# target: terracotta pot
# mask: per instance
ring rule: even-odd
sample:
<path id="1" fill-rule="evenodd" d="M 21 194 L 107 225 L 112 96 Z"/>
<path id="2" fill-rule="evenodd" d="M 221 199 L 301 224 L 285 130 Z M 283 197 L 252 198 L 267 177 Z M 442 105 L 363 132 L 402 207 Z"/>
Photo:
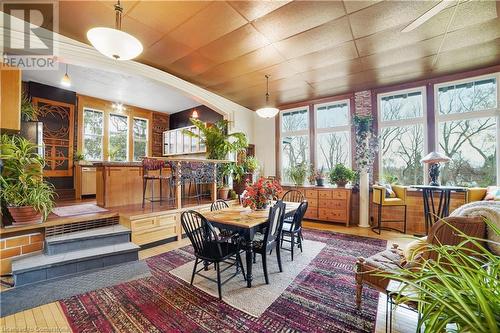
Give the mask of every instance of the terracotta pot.
<path id="1" fill-rule="evenodd" d="M 37 224 L 42 222 L 42 217 L 41 213 L 37 211 L 31 206 L 24 206 L 22 207 L 8 207 L 9 212 L 13 220 L 13 225 Z"/>
<path id="2" fill-rule="evenodd" d="M 227 200 L 229 192 L 230 189 L 226 187 L 222 188 L 219 188 L 218 191 L 218 199 Z"/>

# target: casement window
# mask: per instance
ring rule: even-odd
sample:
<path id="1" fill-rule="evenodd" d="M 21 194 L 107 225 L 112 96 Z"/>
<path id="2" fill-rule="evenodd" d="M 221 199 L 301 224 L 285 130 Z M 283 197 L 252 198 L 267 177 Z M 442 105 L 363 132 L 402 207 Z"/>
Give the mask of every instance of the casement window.
<path id="1" fill-rule="evenodd" d="M 500 177 L 498 168 L 499 164 L 497 151 L 500 137 L 499 126 L 500 113 L 498 103 L 498 74 L 435 85 L 436 135 L 438 149 L 447 156 L 451 158 L 450 162 L 444 164 L 441 174 L 441 183 L 445 185 L 476 186 L 485 186 L 497 184 Z"/>
<path id="2" fill-rule="evenodd" d="M 133 120 L 133 161 L 140 161 L 142 157 L 147 156 L 148 148 L 148 120 L 142 118 L 134 117 Z"/>
<path id="3" fill-rule="evenodd" d="M 315 113 L 316 143 L 315 145 L 316 169 L 322 169 L 326 172 L 337 164 L 343 164 L 349 167 L 351 166 L 351 125 L 349 100 L 343 100 L 330 103 L 320 104 L 314 105 Z"/>
<path id="4" fill-rule="evenodd" d="M 301 163 L 310 164 L 309 157 L 309 109 L 307 106 L 288 110 L 280 112 L 280 154 L 282 178 L 284 182 L 290 182 L 287 176 L 287 172 L 291 166 L 295 166 Z"/>
<path id="5" fill-rule="evenodd" d="M 88 108 L 84 108 L 83 113 L 83 153 L 86 160 L 95 161 L 99 161 L 103 160 L 103 148 L 104 126 L 104 113 L 101 111 Z"/>
<path id="6" fill-rule="evenodd" d="M 424 181 L 424 172 L 422 163 L 420 161 L 425 154 L 425 150 L 427 137 L 426 125 L 426 104 L 425 87 L 393 92 L 377 95 L 378 111 L 378 124 L 380 141 L 379 146 L 379 177 L 381 180 L 396 177 L 400 183 L 407 185 L 416 184 L 422 184 Z"/>
<path id="7" fill-rule="evenodd" d="M 128 134 L 129 126 L 128 122 L 129 120 L 128 116 L 121 115 L 117 114 L 110 114 L 109 119 L 109 148 L 108 152 L 110 161 L 128 161 Z"/>

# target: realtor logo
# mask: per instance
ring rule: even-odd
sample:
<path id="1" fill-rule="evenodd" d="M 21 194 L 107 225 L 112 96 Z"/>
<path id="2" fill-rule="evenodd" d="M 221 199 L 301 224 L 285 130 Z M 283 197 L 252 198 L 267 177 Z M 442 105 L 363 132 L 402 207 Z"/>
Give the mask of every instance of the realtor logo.
<path id="1" fill-rule="evenodd" d="M 9 65 L 15 67 L 19 67 L 23 69 L 56 69 L 57 64 L 55 57 L 55 42 L 54 38 L 58 29 L 58 7 L 56 1 L 17 1 L 2 1 L 1 9 L 3 13 L 2 40 L 1 44 L 4 62 Z"/>

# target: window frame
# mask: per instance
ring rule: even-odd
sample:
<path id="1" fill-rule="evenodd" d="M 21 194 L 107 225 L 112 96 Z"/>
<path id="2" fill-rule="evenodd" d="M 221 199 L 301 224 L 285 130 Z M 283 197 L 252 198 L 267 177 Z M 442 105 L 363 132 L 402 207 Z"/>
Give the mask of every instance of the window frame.
<path id="1" fill-rule="evenodd" d="M 127 128 L 126 153 L 126 157 L 125 161 L 112 161 L 115 162 L 129 162 L 130 160 L 130 152 L 129 147 L 130 149 L 130 117 L 131 116 L 116 112 L 109 112 L 108 121 L 108 144 L 107 161 L 111 161 L 110 157 L 111 139 L 111 126 L 110 124 L 112 115 L 113 116 L 117 116 L 126 117 L 127 119 Z"/>
<path id="2" fill-rule="evenodd" d="M 403 126 L 422 125 L 424 133 L 423 134 L 424 138 L 422 156 L 428 155 L 428 128 L 427 105 L 427 95 L 426 86 L 419 86 L 400 90 L 395 90 L 388 92 L 378 93 L 376 97 L 377 101 L 377 132 L 380 137 L 383 129 L 388 127 Z M 382 120 L 382 111 L 381 104 L 382 98 L 395 95 L 412 93 L 413 92 L 421 92 L 422 100 L 422 117 L 416 118 L 405 119 L 385 121 Z M 380 147 L 378 154 L 378 176 L 380 180 L 383 175 L 383 158 L 381 149 Z M 427 178 L 427 169 L 424 164 L 423 173 L 423 178 L 425 182 Z M 412 184 L 404 184 L 408 186 Z"/>
<path id="3" fill-rule="evenodd" d="M 89 107 L 83 107 L 82 118 L 83 137 L 82 140 L 82 151 L 84 154 L 85 150 L 85 139 L 86 135 L 85 130 L 85 114 L 87 110 L 92 112 L 96 112 L 101 113 L 102 117 L 102 122 L 101 141 L 101 158 L 100 160 L 96 160 L 92 159 L 88 161 L 100 161 L 104 160 L 104 147 L 105 131 L 105 127 L 104 125 L 106 120 L 105 113 L 103 110 L 101 110 Z"/>
<path id="4" fill-rule="evenodd" d="M 351 102 L 349 98 L 345 98 L 347 99 L 337 100 L 329 102 L 314 104 L 314 136 L 315 139 L 314 156 L 315 161 L 314 162 L 315 169 L 319 169 L 319 164 L 318 159 L 319 155 L 318 150 L 318 134 L 348 132 L 348 165 L 345 166 L 352 168 L 353 161 L 352 160 L 352 127 Z M 318 109 L 325 106 L 335 105 L 336 104 L 347 104 L 348 121 L 347 125 L 338 126 L 323 128 L 318 128 L 317 122 L 318 120 Z"/>
<path id="5" fill-rule="evenodd" d="M 451 121 L 470 120 L 482 118 L 492 117 L 496 118 L 496 186 L 500 185 L 500 103 L 499 99 L 500 95 L 500 72 L 476 76 L 469 77 L 462 79 L 443 82 L 435 84 L 433 89 L 434 97 L 435 145 L 435 150 L 440 152 L 439 137 L 439 131 L 440 123 Z M 496 81 L 496 108 L 470 112 L 446 114 L 441 115 L 439 107 L 439 88 L 482 80 L 490 79 L 495 77 Z"/>
<path id="6" fill-rule="evenodd" d="M 132 119 L 132 133 L 131 137 L 132 143 L 132 161 L 136 162 L 140 160 L 134 160 L 135 152 L 135 140 L 136 142 L 134 135 L 134 126 L 135 122 L 134 122 L 136 119 L 145 121 L 146 123 L 146 140 L 145 138 L 146 145 L 146 149 L 145 156 L 148 157 L 149 153 L 149 119 L 142 117 L 133 116 Z M 140 141 L 144 141 L 142 140 L 137 140 Z"/>

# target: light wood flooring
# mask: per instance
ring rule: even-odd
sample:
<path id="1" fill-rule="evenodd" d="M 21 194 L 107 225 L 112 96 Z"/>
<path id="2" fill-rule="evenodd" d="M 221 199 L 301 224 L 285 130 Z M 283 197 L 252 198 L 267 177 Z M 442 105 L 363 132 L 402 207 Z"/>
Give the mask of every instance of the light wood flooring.
<path id="1" fill-rule="evenodd" d="M 0 331 L 5 332 L 71 332 L 69 325 L 58 302 L 55 302 L 24 311 L 0 319 Z M 368 228 L 351 227 L 347 227 L 336 224 L 305 221 L 303 225 L 306 228 L 321 230 L 325 230 L 342 233 L 384 239 L 388 241 L 388 248 L 394 243 L 403 246 L 413 239 L 411 236 L 387 231 L 383 231 L 381 235 L 377 235 Z M 397 309 L 395 315 L 393 322 L 393 332 L 398 332 L 403 333 L 416 331 L 416 315 L 409 310 Z M 140 259 L 143 259 L 163 253 L 189 244 L 188 238 L 183 240 L 174 242 L 148 249 L 140 251 L 139 255 Z M 386 312 L 385 303 L 385 295 L 380 294 L 376 326 L 376 333 L 385 332 L 385 316 Z"/>

